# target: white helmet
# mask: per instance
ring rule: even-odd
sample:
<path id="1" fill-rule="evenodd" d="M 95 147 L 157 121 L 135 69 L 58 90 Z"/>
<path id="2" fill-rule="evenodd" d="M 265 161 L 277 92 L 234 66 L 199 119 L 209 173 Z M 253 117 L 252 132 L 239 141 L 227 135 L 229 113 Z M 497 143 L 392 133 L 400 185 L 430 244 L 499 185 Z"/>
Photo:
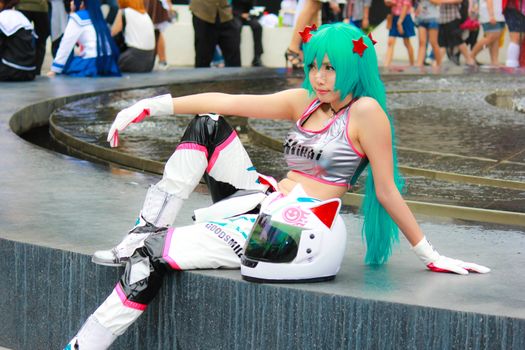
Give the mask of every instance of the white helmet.
<path id="1" fill-rule="evenodd" d="M 277 193 L 273 193 L 263 202 L 261 211 L 247 239 L 241 263 L 241 274 L 244 280 L 256 282 L 303 282 L 324 281 L 333 279 L 339 270 L 345 252 L 346 230 L 344 223 L 338 213 L 342 202 L 338 198 L 325 201 L 321 201 L 307 196 L 301 186 L 297 185 L 287 196 Z"/>

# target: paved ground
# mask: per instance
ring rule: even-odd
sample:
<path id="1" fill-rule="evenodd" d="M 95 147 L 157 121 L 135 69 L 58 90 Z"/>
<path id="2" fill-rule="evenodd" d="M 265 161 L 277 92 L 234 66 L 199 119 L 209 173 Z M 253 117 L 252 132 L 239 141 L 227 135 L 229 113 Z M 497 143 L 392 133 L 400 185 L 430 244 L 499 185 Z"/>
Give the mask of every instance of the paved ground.
<path id="1" fill-rule="evenodd" d="M 158 179 L 154 176 L 122 169 L 118 167 L 98 165 L 45 150 L 24 141 L 9 128 L 9 121 L 12 115 L 23 107 L 43 100 L 80 93 L 182 82 L 191 79 L 216 79 L 244 74 L 241 69 L 205 70 L 176 70 L 115 78 L 86 79 L 60 78 L 52 80 L 41 78 L 29 83 L 0 84 L 2 107 L 0 111 L 0 148 L 3 152 L 0 160 L 0 238 L 24 242 L 87 254 L 115 243 L 129 227 L 139 209 L 147 186 Z M 429 273 L 410 251 L 407 242 L 402 238 L 389 264 L 380 268 L 367 267 L 362 264 L 364 251 L 359 232 L 360 217 L 353 214 L 344 215 L 349 234 L 347 253 L 340 273 L 334 282 L 317 284 L 295 285 L 290 287 L 316 292 L 427 306 L 437 308 L 525 319 L 525 278 L 521 267 L 525 250 L 525 231 L 515 227 L 467 222 L 444 221 L 428 217 L 418 217 L 424 231 L 443 254 L 484 264 L 492 268 L 491 274 L 462 276 Z M 210 202 L 205 193 L 194 193 L 180 216 L 179 224 L 189 224 L 191 210 Z M 239 271 L 203 271 L 197 273 L 239 280 Z"/>

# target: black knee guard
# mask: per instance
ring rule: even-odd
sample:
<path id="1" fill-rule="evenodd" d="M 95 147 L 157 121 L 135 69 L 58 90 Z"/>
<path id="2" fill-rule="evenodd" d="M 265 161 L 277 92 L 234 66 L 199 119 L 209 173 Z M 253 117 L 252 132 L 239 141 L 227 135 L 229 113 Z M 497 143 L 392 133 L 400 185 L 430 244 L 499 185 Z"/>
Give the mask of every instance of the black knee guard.
<path id="1" fill-rule="evenodd" d="M 170 270 L 169 266 L 162 258 L 164 244 L 168 228 L 151 235 L 144 241 L 144 246 L 138 248 L 127 263 L 125 271 L 120 280 L 120 285 L 128 300 L 147 305 L 154 297 L 157 293 L 162 283 L 164 275 Z M 146 277 L 138 280 L 137 275 Z"/>
<path id="2" fill-rule="evenodd" d="M 181 139 L 181 144 L 187 142 L 199 144 L 207 149 L 208 157 L 209 161 L 216 149 L 230 137 L 234 130 L 222 116 L 214 114 L 202 114 L 195 117 L 190 123 Z M 207 173 L 205 173 L 204 178 L 208 186 L 213 202 L 216 202 L 235 193 L 239 189 L 230 184 L 216 180 Z"/>

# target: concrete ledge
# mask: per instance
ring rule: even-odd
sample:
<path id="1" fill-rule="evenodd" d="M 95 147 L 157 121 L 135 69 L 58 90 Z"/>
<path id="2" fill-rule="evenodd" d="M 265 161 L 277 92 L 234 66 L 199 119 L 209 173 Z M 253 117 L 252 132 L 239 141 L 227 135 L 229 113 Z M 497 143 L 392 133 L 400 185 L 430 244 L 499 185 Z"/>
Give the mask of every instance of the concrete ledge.
<path id="1" fill-rule="evenodd" d="M 401 304 L 322 293 L 307 292 L 281 285 L 258 285 L 228 278 L 219 278 L 199 273 L 175 273 L 167 279 L 158 296 L 145 313 L 114 345 L 114 349 L 394 349 L 402 348 L 425 349 L 523 349 L 525 345 L 525 320 Z M 5 272 L 0 287 L 1 295 L 12 302 L 0 303 L 0 344 L 15 349 L 57 349 L 67 342 L 68 336 L 74 334 L 84 320 L 110 292 L 122 270 L 98 266 L 91 263 L 89 256 L 0 239 L 1 267 Z"/>

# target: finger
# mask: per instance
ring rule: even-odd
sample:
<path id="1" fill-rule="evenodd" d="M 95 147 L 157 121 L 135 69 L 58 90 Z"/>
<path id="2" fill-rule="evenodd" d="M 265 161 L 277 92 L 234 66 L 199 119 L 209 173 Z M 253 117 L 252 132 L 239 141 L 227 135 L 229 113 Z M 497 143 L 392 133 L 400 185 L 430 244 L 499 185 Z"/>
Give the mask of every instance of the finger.
<path id="1" fill-rule="evenodd" d="M 118 131 L 115 131 L 114 135 L 112 137 L 109 142 L 110 142 L 110 147 L 114 148 L 119 146 L 119 140 Z"/>
<path id="2" fill-rule="evenodd" d="M 487 273 L 491 271 L 491 269 L 487 267 L 473 263 L 468 263 L 466 262 L 462 264 L 462 266 L 463 268 L 469 271 L 471 271 L 479 273 Z"/>
<path id="3" fill-rule="evenodd" d="M 469 273 L 467 270 L 459 266 L 452 264 L 444 263 L 440 263 L 436 262 L 438 263 L 431 263 L 426 266 L 432 271 L 435 272 L 446 272 L 459 274 L 464 275 L 468 275 Z"/>
<path id="4" fill-rule="evenodd" d="M 117 131 L 115 126 L 113 125 L 112 125 L 108 133 L 107 140 L 107 142 L 110 142 L 112 138 L 113 138 L 116 131 Z"/>

